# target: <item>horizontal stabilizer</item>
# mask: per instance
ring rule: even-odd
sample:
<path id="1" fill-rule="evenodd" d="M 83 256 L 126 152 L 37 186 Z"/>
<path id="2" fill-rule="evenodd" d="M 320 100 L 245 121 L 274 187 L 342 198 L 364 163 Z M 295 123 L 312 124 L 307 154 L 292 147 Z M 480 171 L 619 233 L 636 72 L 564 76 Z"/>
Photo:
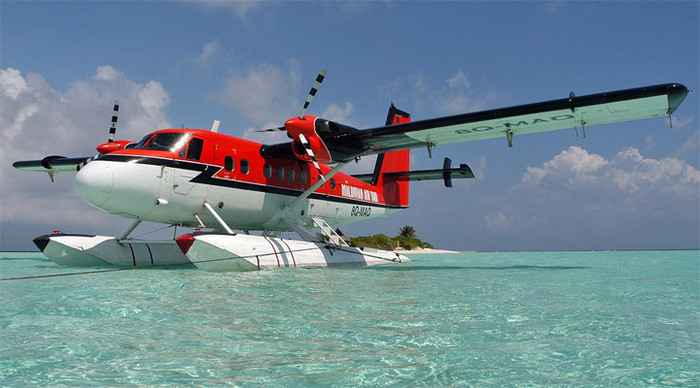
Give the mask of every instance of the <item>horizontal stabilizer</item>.
<path id="1" fill-rule="evenodd" d="M 421 170 L 383 173 L 384 178 L 392 178 L 398 181 L 414 181 L 437 180 L 443 180 L 446 187 L 451 187 L 451 179 L 462 179 L 473 178 L 475 177 L 472 171 L 467 164 L 462 164 L 457 168 L 450 168 L 450 160 L 446 157 L 443 169 Z M 358 175 L 353 175 L 353 177 L 365 182 L 370 182 L 375 174 L 360 174 Z"/>

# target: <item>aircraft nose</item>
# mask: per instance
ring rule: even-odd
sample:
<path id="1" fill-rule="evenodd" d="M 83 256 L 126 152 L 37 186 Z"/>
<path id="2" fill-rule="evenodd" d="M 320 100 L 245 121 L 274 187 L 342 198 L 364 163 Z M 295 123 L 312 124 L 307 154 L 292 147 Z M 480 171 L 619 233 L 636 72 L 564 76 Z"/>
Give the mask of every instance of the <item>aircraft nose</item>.
<path id="1" fill-rule="evenodd" d="M 85 201 L 93 206 L 98 207 L 107 201 L 112 190 L 113 180 L 113 173 L 109 162 L 97 161 L 90 162 L 78 171 L 74 182 L 74 188 L 77 194 Z"/>

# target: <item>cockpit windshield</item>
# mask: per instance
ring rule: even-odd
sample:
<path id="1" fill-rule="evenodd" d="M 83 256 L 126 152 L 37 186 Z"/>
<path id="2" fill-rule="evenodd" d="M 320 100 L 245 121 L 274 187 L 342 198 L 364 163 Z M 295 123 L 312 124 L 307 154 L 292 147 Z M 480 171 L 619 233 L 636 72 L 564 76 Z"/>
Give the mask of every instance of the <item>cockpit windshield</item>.
<path id="1" fill-rule="evenodd" d="M 138 143 L 132 149 L 138 149 L 159 150 L 173 152 L 177 151 L 185 144 L 189 137 L 188 133 L 167 133 L 150 134 L 146 136 Z"/>

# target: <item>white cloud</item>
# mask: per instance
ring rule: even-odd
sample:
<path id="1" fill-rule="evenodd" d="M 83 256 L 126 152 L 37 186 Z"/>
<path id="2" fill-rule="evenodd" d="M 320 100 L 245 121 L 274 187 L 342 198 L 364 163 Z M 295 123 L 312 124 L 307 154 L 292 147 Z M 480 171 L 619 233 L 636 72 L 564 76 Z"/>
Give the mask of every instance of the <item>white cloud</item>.
<path id="1" fill-rule="evenodd" d="M 93 225 L 104 221 L 108 216 L 90 208 L 75 195 L 72 188 L 73 176 L 56 176 L 57 183 L 51 183 L 47 175 L 17 170 L 10 166 L 16 160 L 39 159 L 49 155 L 80 156 L 90 156 L 96 153 L 95 147 L 107 140 L 113 103 L 117 98 L 120 102 L 120 114 L 116 138 L 138 140 L 145 134 L 154 130 L 171 127 L 164 112 L 170 101 L 168 93 L 160 83 L 153 81 L 141 84 L 126 78 L 122 72 L 110 66 L 100 66 L 92 77 L 72 83 L 65 92 L 54 89 L 39 75 L 31 73 L 24 75 L 17 69 L 0 69 L 0 125 L 2 129 L 0 148 L 0 181 L 2 185 L 0 215 L 3 222 L 29 222 L 37 220 L 58 225 L 69 223 Z"/>
<path id="2" fill-rule="evenodd" d="M 700 170 L 674 156 L 661 159 L 646 158 L 638 149 L 630 147 L 620 151 L 610 160 L 573 145 L 538 167 L 527 167 L 520 183 L 497 197 L 485 198 L 477 208 L 482 213 L 484 229 L 496 229 L 515 237 L 513 249 L 556 249 L 560 246 L 571 249 L 576 247 L 601 248 L 645 247 L 656 248 L 692 247 L 698 244 L 700 201 Z"/>
<path id="3" fill-rule="evenodd" d="M 549 161 L 545 162 L 542 167 L 527 167 L 519 188 L 534 187 L 555 187 L 569 190 L 580 189 L 590 189 L 595 186 L 601 190 L 600 195 L 611 194 L 617 189 L 620 195 L 627 195 L 641 191 L 647 193 L 664 193 L 672 198 L 687 197 L 697 192 L 697 186 L 700 182 L 700 171 L 683 161 L 673 157 L 658 160 L 644 157 L 637 148 L 629 147 L 619 152 L 610 162 L 600 155 L 592 154 L 577 146 L 571 146 Z"/>
<path id="4" fill-rule="evenodd" d="M 7 70 L 0 69 L 0 87 L 2 90 L 3 95 L 15 100 L 19 97 L 18 96 L 27 90 L 27 83 L 21 75 L 20 71 L 16 69 L 8 68 Z"/>
<path id="5" fill-rule="evenodd" d="M 353 126 L 353 124 L 351 116 L 353 112 L 354 106 L 350 101 L 346 101 L 343 107 L 336 104 L 332 104 L 321 112 L 319 116 L 329 120 L 335 121 L 343 124 Z"/>
<path id="6" fill-rule="evenodd" d="M 700 130 L 697 130 L 692 133 L 684 143 L 679 147 L 678 154 L 683 155 L 693 152 L 697 155 L 698 151 L 700 147 Z"/>
<path id="7" fill-rule="evenodd" d="M 598 155 L 588 153 L 580 147 L 572 146 L 567 150 L 563 151 L 548 162 L 544 163 L 543 167 L 528 167 L 522 179 L 522 184 L 541 184 L 543 180 L 549 177 L 559 178 L 566 177 L 568 186 L 574 185 L 578 182 L 592 183 L 596 181 L 599 175 L 597 171 L 609 163 L 604 158 Z"/>
<path id="8" fill-rule="evenodd" d="M 263 64 L 250 69 L 245 74 L 237 73 L 230 76 L 224 81 L 224 88 L 219 94 L 219 101 L 250 120 L 256 125 L 268 127 L 276 127 L 282 125 L 288 118 L 300 113 L 302 105 L 301 78 L 298 62 L 291 60 L 286 70 L 273 65 Z"/>
<path id="9" fill-rule="evenodd" d="M 465 73 L 460 70 L 454 75 L 445 80 L 443 84 L 435 85 L 431 77 L 421 73 L 417 73 L 411 76 L 410 79 L 413 91 L 414 105 L 417 109 L 429 109 L 440 114 L 445 115 L 456 114 L 486 109 L 497 97 L 496 92 L 482 93 L 476 94 L 469 79 Z M 397 88 L 395 84 L 392 88 Z"/>
<path id="10" fill-rule="evenodd" d="M 202 52 L 195 61 L 197 63 L 204 66 L 207 65 L 212 58 L 222 50 L 218 41 L 219 40 L 214 40 L 204 45 Z"/>
<path id="11" fill-rule="evenodd" d="M 483 217 L 485 221 L 487 229 L 493 229 L 500 230 L 504 229 L 508 227 L 512 224 L 512 220 L 502 212 L 499 211 L 495 214 L 489 214 Z"/>
<path id="12" fill-rule="evenodd" d="M 680 117 L 673 116 L 669 119 L 673 129 L 679 130 L 682 129 L 689 127 L 694 121 L 695 123 L 695 117 L 691 115 L 686 115 L 684 116 L 678 116 Z"/>
<path id="13" fill-rule="evenodd" d="M 700 184 L 700 171 L 685 162 L 673 157 L 664 158 L 660 160 L 644 158 L 638 150 L 630 147 L 618 153 L 613 161 L 613 166 L 607 173 L 620 189 L 633 193 L 645 189 L 652 188 L 669 195 L 673 198 L 686 198 L 698 193 L 698 184 Z"/>
<path id="14" fill-rule="evenodd" d="M 119 72 L 110 66 L 102 66 L 98 67 L 97 72 L 93 79 L 99 81 L 113 81 L 124 76 Z"/>
<path id="15" fill-rule="evenodd" d="M 222 9 L 230 12 L 235 16 L 241 18 L 245 17 L 254 10 L 262 6 L 267 2 L 242 0 L 232 1 L 210 0 L 194 0 L 185 2 L 198 6 L 216 10 Z"/>
<path id="16" fill-rule="evenodd" d="M 228 66 L 234 51 L 234 48 L 224 48 L 221 44 L 218 39 L 215 39 L 203 45 L 201 51 L 195 56 L 190 56 L 186 57 L 177 63 L 171 68 L 176 71 L 177 71 L 184 67 L 192 66 L 197 73 L 204 73 L 210 76 L 216 72 L 212 66 L 219 64 L 223 64 L 223 66 Z"/>

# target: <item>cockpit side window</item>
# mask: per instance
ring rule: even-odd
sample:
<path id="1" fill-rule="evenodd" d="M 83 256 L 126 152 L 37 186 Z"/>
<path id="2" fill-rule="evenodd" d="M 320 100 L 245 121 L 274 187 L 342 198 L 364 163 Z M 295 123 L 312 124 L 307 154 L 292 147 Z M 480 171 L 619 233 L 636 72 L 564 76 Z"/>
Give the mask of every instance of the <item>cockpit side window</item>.
<path id="1" fill-rule="evenodd" d="M 189 143 L 187 148 L 187 152 L 186 159 L 193 160 L 199 160 L 201 156 L 204 142 L 201 138 L 192 138 Z"/>
<path id="2" fill-rule="evenodd" d="M 160 133 L 153 135 L 148 135 L 145 137 L 137 144 L 132 148 L 137 149 L 159 150 L 164 151 L 174 152 L 181 148 L 187 140 L 189 134 L 185 133 L 169 133 Z"/>
<path id="3" fill-rule="evenodd" d="M 133 146 L 133 148 L 138 149 L 144 149 L 146 144 L 148 143 L 148 141 L 154 136 L 151 134 L 147 134 L 149 135 L 144 136 L 137 144 Z"/>

